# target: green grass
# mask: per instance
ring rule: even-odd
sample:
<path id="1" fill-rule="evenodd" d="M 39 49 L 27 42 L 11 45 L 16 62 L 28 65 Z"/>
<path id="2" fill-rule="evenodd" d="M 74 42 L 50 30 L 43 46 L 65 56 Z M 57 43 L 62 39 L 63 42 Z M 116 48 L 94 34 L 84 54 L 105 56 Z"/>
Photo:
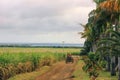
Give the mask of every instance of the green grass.
<path id="1" fill-rule="evenodd" d="M 101 71 L 99 72 L 99 76 L 97 80 L 118 80 L 118 77 L 117 76 L 119 75 L 115 76 L 111 76 L 110 73 L 111 72 Z"/>
<path id="2" fill-rule="evenodd" d="M 82 70 L 82 65 L 83 67 L 84 63 L 82 60 L 80 60 L 75 67 L 75 70 L 73 74 L 75 76 L 74 80 L 90 80 L 89 75 L 85 72 Z M 110 72 L 103 71 L 99 71 L 99 75 L 97 79 L 95 80 L 118 80 L 118 77 L 117 76 L 119 75 L 115 76 L 110 76 Z"/>
<path id="3" fill-rule="evenodd" d="M 15 48 L 11 48 L 3 47 L 5 48 L 0 48 L 0 80 L 4 80 L 8 78 L 17 74 L 28 72 L 34 71 L 35 70 L 40 67 L 47 65 L 50 65 L 58 61 L 64 60 L 66 55 L 66 53 L 70 53 L 75 54 L 79 52 L 81 50 L 77 48 L 78 49 L 74 48 L 63 48 L 65 49 L 61 48 L 17 48 L 13 47 Z"/>
<path id="4" fill-rule="evenodd" d="M 80 60 L 75 67 L 75 71 L 73 73 L 74 77 L 75 76 L 74 80 L 89 80 L 89 75 L 88 77 L 87 73 L 85 73 L 82 69 L 83 64 L 84 66 L 84 62 L 81 60 Z"/>
<path id="5" fill-rule="evenodd" d="M 16 64 L 20 62 L 24 62 L 33 60 L 37 60 L 38 58 L 41 59 L 46 57 L 49 58 L 47 57 L 53 58 L 57 58 L 55 59 L 59 60 L 63 59 L 66 53 L 71 53 L 75 54 L 79 53 L 80 49 L 70 48 L 64 48 L 64 51 L 63 48 L 0 48 L 0 64 L 5 65 L 11 63 Z"/>

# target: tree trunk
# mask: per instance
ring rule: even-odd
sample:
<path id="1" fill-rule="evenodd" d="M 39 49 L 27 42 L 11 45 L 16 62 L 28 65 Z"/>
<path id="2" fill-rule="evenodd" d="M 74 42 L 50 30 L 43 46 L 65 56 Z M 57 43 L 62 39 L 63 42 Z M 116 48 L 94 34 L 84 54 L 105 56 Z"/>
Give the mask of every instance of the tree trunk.
<path id="1" fill-rule="evenodd" d="M 97 49 L 96 43 L 95 41 L 92 45 L 92 50 L 94 53 Z"/>
<path id="2" fill-rule="evenodd" d="M 113 56 L 111 60 L 111 76 L 116 76 L 115 65 L 115 56 Z"/>
<path id="3" fill-rule="evenodd" d="M 118 56 L 116 56 L 115 59 L 115 67 L 119 66 L 118 65 Z"/>
<path id="4" fill-rule="evenodd" d="M 107 58 L 106 61 L 107 59 L 106 71 L 110 71 L 110 65 L 111 61 L 109 56 L 105 57 Z"/>
<path id="5" fill-rule="evenodd" d="M 118 80 L 120 80 L 120 57 L 118 57 Z"/>

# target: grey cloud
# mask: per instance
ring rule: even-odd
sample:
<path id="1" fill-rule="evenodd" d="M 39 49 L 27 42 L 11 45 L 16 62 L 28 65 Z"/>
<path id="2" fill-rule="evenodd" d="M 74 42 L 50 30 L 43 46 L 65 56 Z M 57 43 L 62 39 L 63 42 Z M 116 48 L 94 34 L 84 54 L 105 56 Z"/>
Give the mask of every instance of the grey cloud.
<path id="1" fill-rule="evenodd" d="M 85 7 L 86 9 L 93 6 L 92 4 L 91 5 L 88 3 L 92 3 L 90 1 L 91 0 L 17 0 L 13 3 L 12 4 L 13 0 L 2 0 L 2 3 L 0 3 L 0 16 L 2 16 L 1 21 L 2 19 L 4 23 L 0 22 L 0 33 L 7 34 L 14 34 L 15 32 L 16 36 L 18 34 L 39 34 L 43 33 L 62 32 L 78 31 L 83 30 L 78 23 L 79 21 L 80 20 L 81 21 L 85 22 L 86 16 L 84 18 L 82 13 L 82 15 L 76 12 L 72 13 L 71 11 L 69 14 L 69 11 L 67 12 L 65 11 L 70 10 L 75 8 L 78 7 Z M 67 17 L 69 18 L 67 20 L 66 15 L 71 15 Z M 83 13 L 84 13 L 84 10 L 79 10 Z M 81 17 L 76 17 L 78 16 L 83 16 Z M 6 2 L 9 1 L 9 4 Z M 78 20 L 78 22 L 76 22 L 74 21 L 76 21 Z M 85 14 L 87 14 L 86 11 Z M 4 5 L 3 3 L 4 1 Z M 88 1 L 90 2 L 87 2 Z"/>
<path id="2" fill-rule="evenodd" d="M 17 16 L 25 18 L 28 17 L 40 17 L 49 16 L 53 16 L 59 14 L 61 14 L 62 11 L 75 7 L 90 7 L 93 6 L 89 4 L 90 2 L 90 0 L 86 0 L 82 1 L 84 0 L 78 0 L 80 1 L 76 0 L 72 1 L 74 0 L 54 0 L 48 1 L 50 0 L 45 0 L 47 2 L 43 4 L 39 3 L 39 0 L 38 3 L 34 4 L 36 3 L 30 5 L 30 4 L 25 3 L 24 1 L 28 1 L 26 0 L 21 0 L 23 2 L 18 3 L 20 4 L 16 3 L 19 5 L 15 5 L 15 2 L 13 5 L 9 4 L 5 4 L 4 6 L 1 6 L 0 11 L 1 11 L 0 14 L 2 14 L 2 16 L 6 15 L 7 17 L 10 16 Z M 34 2 L 37 2 L 37 0 L 34 0 Z M 44 1 L 44 0 L 40 0 L 40 2 Z M 20 1 L 18 0 L 16 0 L 18 1 Z"/>
<path id="3" fill-rule="evenodd" d="M 75 42 L 75 43 L 80 41 L 83 42 L 83 40 L 81 40 L 79 35 L 77 35 L 77 32 L 84 30 L 82 29 L 84 28 L 80 27 L 79 23 L 86 23 L 87 21 L 87 15 L 90 10 L 95 6 L 92 2 L 91 0 L 0 0 L 0 42 L 60 42 L 64 40 L 66 42 Z"/>

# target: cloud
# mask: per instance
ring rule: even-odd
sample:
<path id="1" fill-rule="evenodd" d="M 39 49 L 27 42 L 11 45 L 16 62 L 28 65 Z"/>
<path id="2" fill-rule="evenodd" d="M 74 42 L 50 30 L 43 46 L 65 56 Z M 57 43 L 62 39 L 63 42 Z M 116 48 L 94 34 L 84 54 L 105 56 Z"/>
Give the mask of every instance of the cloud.
<path id="1" fill-rule="evenodd" d="M 62 33 L 66 34 L 71 32 L 73 34 L 72 32 L 76 32 L 76 33 L 83 30 L 82 26 L 81 28 L 79 24 L 80 23 L 86 23 L 87 21 L 87 15 L 91 9 L 93 9 L 95 6 L 91 0 L 53 0 L 0 0 L 0 34 L 12 36 L 14 35 L 14 38 L 16 38 L 15 34 L 16 35 L 23 36 L 27 35 L 25 36 L 35 35 L 31 37 L 33 37 L 36 35 L 46 35 L 49 33 L 51 37 L 55 32 L 57 34 Z M 3 39 L 5 38 L 3 37 L 2 37 Z M 24 39 L 26 39 L 25 37 Z M 66 32 L 68 33 L 65 33 Z"/>

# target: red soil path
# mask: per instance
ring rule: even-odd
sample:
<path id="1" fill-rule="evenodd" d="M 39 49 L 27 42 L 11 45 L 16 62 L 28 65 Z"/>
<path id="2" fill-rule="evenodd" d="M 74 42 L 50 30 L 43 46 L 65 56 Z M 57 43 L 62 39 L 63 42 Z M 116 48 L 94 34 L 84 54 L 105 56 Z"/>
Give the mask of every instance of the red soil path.
<path id="1" fill-rule="evenodd" d="M 72 74 L 74 70 L 75 64 L 76 63 L 70 63 L 66 64 L 63 60 L 62 62 L 59 62 L 57 63 L 50 67 L 52 68 L 47 72 L 43 74 L 38 76 L 35 80 L 73 80 L 74 76 Z"/>

